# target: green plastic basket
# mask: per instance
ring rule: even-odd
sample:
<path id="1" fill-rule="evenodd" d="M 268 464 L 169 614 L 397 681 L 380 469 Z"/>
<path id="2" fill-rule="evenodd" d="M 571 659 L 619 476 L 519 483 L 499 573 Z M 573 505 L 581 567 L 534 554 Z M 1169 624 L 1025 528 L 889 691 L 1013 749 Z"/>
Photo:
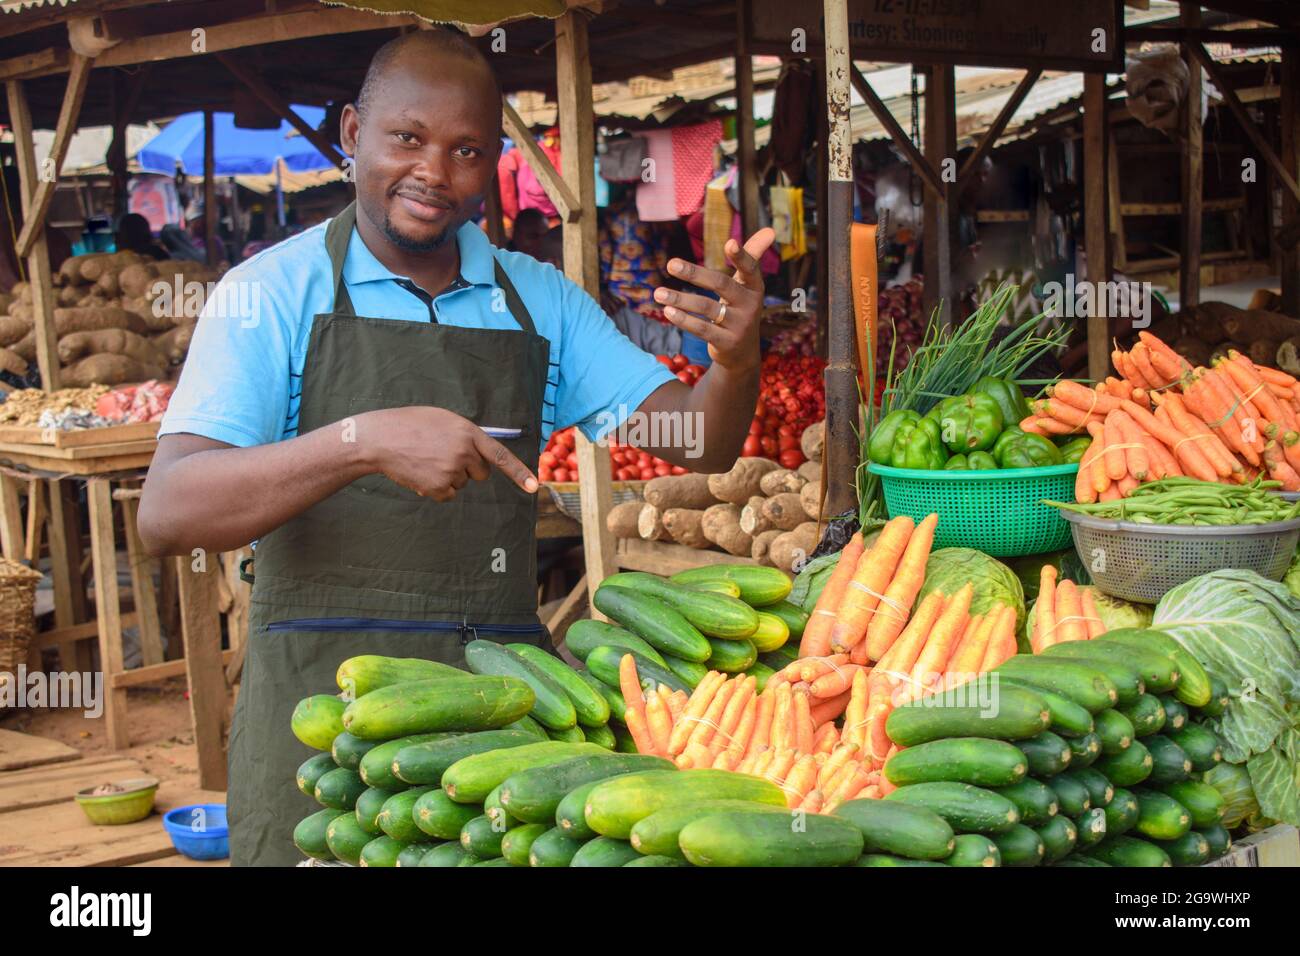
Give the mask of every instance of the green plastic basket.
<path id="1" fill-rule="evenodd" d="M 1071 542 L 1070 526 L 1057 509 L 1040 503 L 1044 500 L 1073 502 L 1078 463 L 1033 468 L 984 470 L 927 470 L 903 469 L 871 463 L 868 471 L 879 476 L 889 517 L 906 515 L 919 522 L 932 513 L 940 515 L 933 547 L 971 547 L 997 557 L 1021 556 L 1049 552 L 1068 547 Z"/>

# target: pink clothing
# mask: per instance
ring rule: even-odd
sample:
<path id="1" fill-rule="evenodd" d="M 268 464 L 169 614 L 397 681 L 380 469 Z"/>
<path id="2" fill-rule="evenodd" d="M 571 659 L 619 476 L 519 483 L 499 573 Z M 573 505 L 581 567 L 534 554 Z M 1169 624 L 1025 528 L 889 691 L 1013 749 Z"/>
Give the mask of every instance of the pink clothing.
<path id="1" fill-rule="evenodd" d="M 650 178 L 637 184 L 636 199 L 638 217 L 642 222 L 670 221 L 678 218 L 674 177 L 674 160 L 672 130 L 657 130 L 635 133 L 647 140 L 648 158 L 653 163 L 645 169 Z"/>
<path id="2" fill-rule="evenodd" d="M 519 201 L 516 177 L 522 162 L 522 156 L 518 147 L 513 147 L 500 155 L 497 168 L 499 191 L 503 215 L 512 222 L 517 217 L 519 209 Z"/>
<path id="3" fill-rule="evenodd" d="M 673 175 L 676 213 L 678 218 L 691 215 L 703 206 L 705 186 L 714 176 L 714 149 L 722 137 L 722 123 L 716 119 L 697 125 L 674 128 L 672 132 Z"/>

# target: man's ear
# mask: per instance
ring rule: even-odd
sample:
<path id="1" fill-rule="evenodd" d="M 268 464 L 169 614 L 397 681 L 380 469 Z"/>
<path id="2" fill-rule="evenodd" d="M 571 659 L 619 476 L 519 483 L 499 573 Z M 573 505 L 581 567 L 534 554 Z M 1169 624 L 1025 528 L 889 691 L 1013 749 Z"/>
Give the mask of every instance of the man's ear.
<path id="1" fill-rule="evenodd" d="M 344 106 L 340 118 L 340 145 L 344 153 L 350 157 L 355 158 L 359 138 L 360 116 L 354 104 L 349 103 Z"/>

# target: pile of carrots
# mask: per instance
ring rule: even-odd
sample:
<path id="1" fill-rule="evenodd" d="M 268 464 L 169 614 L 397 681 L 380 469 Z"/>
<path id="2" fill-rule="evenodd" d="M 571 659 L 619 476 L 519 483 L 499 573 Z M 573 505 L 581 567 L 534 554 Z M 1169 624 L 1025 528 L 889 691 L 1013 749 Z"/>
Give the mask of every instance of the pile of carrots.
<path id="1" fill-rule="evenodd" d="M 1035 616 L 1030 641 L 1033 653 L 1038 653 L 1055 644 L 1069 641 L 1088 640 L 1101 636 L 1107 630 L 1097 609 L 1091 589 L 1080 587 L 1068 579 L 1057 581 L 1056 568 L 1047 563 L 1041 570 L 1039 595 L 1035 607 Z"/>
<path id="2" fill-rule="evenodd" d="M 1049 388 L 1047 398 L 1033 402 L 1033 415 L 1021 422 L 1022 429 L 1045 435 L 1087 433 L 1094 438 L 1082 461 L 1075 490 L 1077 500 L 1086 503 L 1123 498 L 1144 481 L 1182 475 L 1225 483 L 1246 483 L 1265 473 L 1288 491 L 1300 491 L 1300 381 L 1285 372 L 1255 363 L 1233 349 L 1210 368 L 1194 367 L 1153 334 L 1139 332 L 1139 343 L 1127 352 L 1118 349 L 1111 354 L 1121 378 L 1110 378 L 1091 389 L 1066 380 Z"/>

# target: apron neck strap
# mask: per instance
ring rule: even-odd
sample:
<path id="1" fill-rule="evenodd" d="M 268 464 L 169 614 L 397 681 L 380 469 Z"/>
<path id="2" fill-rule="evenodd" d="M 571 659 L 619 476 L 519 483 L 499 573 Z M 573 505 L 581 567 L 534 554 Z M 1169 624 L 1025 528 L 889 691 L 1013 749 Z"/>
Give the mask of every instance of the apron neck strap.
<path id="1" fill-rule="evenodd" d="M 497 284 L 503 291 L 507 306 L 512 316 L 523 331 L 536 335 L 536 330 L 530 314 L 509 277 L 494 256 L 494 277 Z"/>

